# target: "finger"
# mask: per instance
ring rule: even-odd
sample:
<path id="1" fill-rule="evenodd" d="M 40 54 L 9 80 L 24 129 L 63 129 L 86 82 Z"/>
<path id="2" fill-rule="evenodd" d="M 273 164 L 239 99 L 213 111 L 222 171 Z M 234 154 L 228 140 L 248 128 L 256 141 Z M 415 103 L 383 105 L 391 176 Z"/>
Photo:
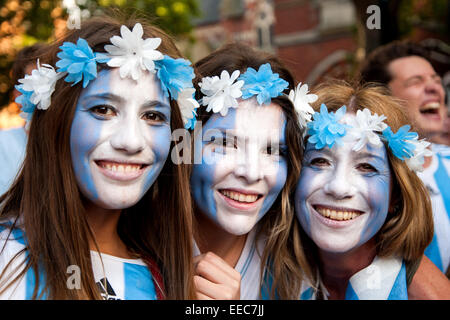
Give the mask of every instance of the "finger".
<path id="1" fill-rule="evenodd" d="M 200 293 L 206 296 L 216 300 L 230 300 L 235 298 L 233 297 L 239 297 L 240 293 L 230 287 L 222 284 L 220 285 L 212 282 L 199 276 L 194 276 L 194 282 L 196 289 L 197 293 Z"/>
<path id="2" fill-rule="evenodd" d="M 226 272 L 208 259 L 204 258 L 204 259 L 198 262 L 195 268 L 194 273 L 214 283 L 219 284 L 225 284 L 239 281 L 233 278 Z"/>
<path id="3" fill-rule="evenodd" d="M 231 266 L 220 257 L 212 252 L 210 252 L 203 254 L 202 257 L 197 260 L 198 261 L 196 266 L 194 267 L 198 267 L 198 263 L 200 263 L 200 261 L 207 261 L 208 263 L 212 265 L 216 268 L 220 270 L 231 279 L 232 279 L 236 281 L 240 281 L 241 275 L 240 277 L 240 273 Z"/>

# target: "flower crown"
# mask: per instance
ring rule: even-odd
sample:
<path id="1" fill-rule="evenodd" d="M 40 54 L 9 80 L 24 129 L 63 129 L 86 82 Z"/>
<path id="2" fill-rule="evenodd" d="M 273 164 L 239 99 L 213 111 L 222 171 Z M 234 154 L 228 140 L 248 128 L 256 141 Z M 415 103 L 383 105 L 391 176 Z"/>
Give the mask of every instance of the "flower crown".
<path id="1" fill-rule="evenodd" d="M 192 83 L 194 72 L 189 61 L 181 58 L 175 59 L 156 50 L 161 43 L 161 38 L 149 38 L 143 39 L 143 29 L 141 24 L 137 22 L 132 31 L 122 24 L 120 31 L 122 36 L 114 36 L 110 38 L 111 45 L 105 45 L 104 49 L 108 53 L 94 53 L 85 39 L 79 38 L 76 44 L 65 41 L 60 47 L 61 51 L 56 56 L 61 59 L 56 62 L 57 70 L 47 64 L 40 65 L 39 60 L 37 62 L 37 68 L 20 80 L 16 88 L 22 95 L 16 98 L 16 102 L 21 104 L 25 119 L 30 120 L 35 109 L 47 110 L 51 103 L 51 96 L 54 91 L 57 80 L 65 76 L 65 82 L 73 82 L 72 86 L 82 81 L 82 85 L 84 89 L 90 82 L 97 77 L 97 63 L 105 63 L 110 67 L 119 67 L 120 78 L 130 77 L 135 80 L 139 79 L 143 72 L 148 71 L 156 74 L 159 80 L 165 96 L 177 101 L 181 112 L 185 128 L 191 128 L 195 123 L 196 109 L 200 106 L 193 97 L 195 90 Z"/>
<path id="2" fill-rule="evenodd" d="M 215 113 L 220 113 L 223 117 L 227 114 L 229 108 L 236 108 L 238 104 L 237 98 L 248 99 L 255 96 L 259 105 L 266 104 L 270 104 L 272 98 L 279 97 L 288 86 L 288 82 L 280 78 L 277 73 L 273 73 L 270 64 L 267 63 L 260 66 L 258 71 L 250 67 L 241 76 L 239 70 L 235 70 L 231 75 L 226 70 L 222 71 L 221 76 L 205 77 L 198 84 L 204 97 L 199 101 L 203 106 L 207 106 L 206 112 L 212 111 Z"/>
<path id="3" fill-rule="evenodd" d="M 347 138 L 356 141 L 352 149 L 355 151 L 359 151 L 367 144 L 377 147 L 383 146 L 382 140 L 386 142 L 392 153 L 396 157 L 401 160 L 405 160 L 409 168 L 414 171 L 423 171 L 424 156 L 430 156 L 431 152 L 427 147 L 431 144 L 424 140 L 418 140 L 418 133 L 409 131 L 411 127 L 407 125 L 402 126 L 395 134 L 387 124 L 383 122 L 386 118 L 384 115 L 379 116 L 370 112 L 369 109 L 357 110 L 355 118 L 350 118 L 342 119 L 346 112 L 346 106 L 343 106 L 335 112 L 329 112 L 325 104 L 321 104 L 320 111 L 312 114 L 313 120 L 307 123 L 308 135 L 310 136 L 308 142 L 314 144 L 316 149 L 321 149 L 327 146 L 331 148 L 335 143 L 339 145 L 342 143 L 342 139 Z"/>

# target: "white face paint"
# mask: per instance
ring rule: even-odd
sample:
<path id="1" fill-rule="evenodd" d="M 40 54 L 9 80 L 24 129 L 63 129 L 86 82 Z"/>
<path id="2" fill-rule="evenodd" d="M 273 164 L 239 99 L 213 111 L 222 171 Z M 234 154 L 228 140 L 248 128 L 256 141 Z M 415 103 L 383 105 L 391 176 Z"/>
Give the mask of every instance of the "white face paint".
<path id="1" fill-rule="evenodd" d="M 140 200 L 156 179 L 160 172 L 168 155 L 171 140 L 170 119 L 171 112 L 169 102 L 161 92 L 158 79 L 152 74 L 146 72 L 138 82 L 128 78 L 124 79 L 120 78 L 118 69 L 102 70 L 96 79 L 83 90 L 78 102 L 72 124 L 70 141 L 73 166 L 76 178 L 80 189 L 86 198 L 100 207 L 110 209 L 122 209 L 132 206 Z"/>
<path id="2" fill-rule="evenodd" d="M 249 232 L 271 207 L 285 183 L 287 174 L 287 160 L 284 154 L 285 148 L 285 117 L 280 107 L 274 104 L 261 106 L 257 104 L 256 99 L 240 100 L 238 109 L 230 109 L 227 115 L 213 114 L 203 127 L 203 143 L 200 137 L 196 137 L 196 142 L 203 152 L 202 164 L 194 165 L 191 181 L 192 190 L 196 204 L 205 215 L 227 232 L 236 235 L 241 235 Z M 216 138 L 211 140 L 211 133 Z"/>
<path id="3" fill-rule="evenodd" d="M 386 219 L 389 207 L 391 175 L 385 146 L 378 148 L 367 145 L 358 152 L 351 150 L 356 142 L 344 138 L 342 145 L 333 145 L 331 150 L 327 147 L 317 151 L 312 144 L 308 143 L 305 151 L 302 169 L 295 196 L 295 207 L 297 216 L 304 230 L 320 249 L 326 251 L 340 253 L 346 252 L 367 242 L 380 230 Z M 351 113 L 345 116 L 355 117 Z"/>

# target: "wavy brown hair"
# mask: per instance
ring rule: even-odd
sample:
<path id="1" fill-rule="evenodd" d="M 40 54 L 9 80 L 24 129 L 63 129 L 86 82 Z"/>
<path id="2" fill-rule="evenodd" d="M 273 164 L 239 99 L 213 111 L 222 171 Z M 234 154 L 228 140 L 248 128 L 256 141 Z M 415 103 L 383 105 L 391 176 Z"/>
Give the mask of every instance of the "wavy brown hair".
<path id="1" fill-rule="evenodd" d="M 95 237 L 88 224 L 85 213 L 85 202 L 76 181 L 72 164 L 69 139 L 71 127 L 78 98 L 82 91 L 81 83 L 72 87 L 70 83 L 59 79 L 52 97 L 52 103 L 47 111 L 36 110 L 33 115 L 23 168 L 9 191 L 0 198 L 1 205 L 0 216 L 1 221 L 14 221 L 14 227 L 19 225 L 24 229 L 27 240 L 26 248 L 17 254 L 15 258 L 26 250 L 28 257 L 22 270 L 11 284 L 21 278 L 30 268 L 34 271 L 36 282 L 33 298 L 42 298 L 44 293 L 49 299 L 97 299 L 101 297 L 94 280 L 90 255 L 89 240 L 95 241 Z M 118 234 L 132 254 L 145 259 L 150 258 L 156 261 L 161 270 L 165 288 L 165 297 L 169 299 L 190 299 L 195 297 L 192 281 L 192 212 L 189 188 L 189 168 L 184 165 L 175 165 L 168 159 L 154 184 L 137 204 L 122 211 L 118 224 Z M 158 37 L 163 40 L 158 50 L 174 58 L 181 56 L 173 42 L 164 32 L 142 20 L 130 18 L 95 17 L 83 23 L 80 29 L 70 31 L 50 46 L 43 59 L 54 66 L 57 60 L 56 54 L 64 41 L 75 43 L 80 38 L 84 38 L 95 52 L 105 52 L 104 47 L 113 35 L 120 35 L 121 24 L 131 29 L 137 21 L 142 23 L 145 37 Z M 67 276 L 66 271 L 69 265 L 78 265 L 81 270 L 81 290 L 71 290 L 66 287 Z M 181 114 L 176 102 L 171 99 L 171 129 L 183 128 Z M 0 283 L 3 287 L 8 276 L 3 271 Z M 45 283 L 39 283 L 39 274 L 45 274 Z M 97 69 L 108 68 L 107 64 L 99 64 Z M 40 285 L 45 289 L 41 292 L 37 292 Z"/>
<path id="2" fill-rule="evenodd" d="M 425 249 L 431 241 L 433 236 L 433 224 L 431 204 L 427 190 L 416 173 L 410 170 L 405 162 L 394 156 L 390 149 L 386 146 L 392 179 L 392 189 L 389 210 L 385 223 L 376 235 L 376 252 L 379 257 L 398 255 L 408 263 L 412 263 L 423 256 Z M 343 81 L 333 80 L 322 84 L 313 90 L 319 96 L 318 100 L 313 104 L 313 108 L 318 112 L 322 103 L 326 105 L 329 111 L 335 111 L 343 105 L 347 105 L 347 112 L 356 113 L 357 110 L 369 109 L 373 113 L 388 117 L 384 121 L 395 133 L 402 126 L 410 122 L 401 102 L 395 98 L 389 95 L 389 91 L 384 87 L 371 84 L 362 85 L 358 84 L 352 85 Z M 319 266 L 316 244 L 301 230 L 302 241 L 311 270 L 318 270 Z M 313 272 L 312 284 L 316 283 L 317 277 L 317 272 Z M 297 227 L 302 229 L 297 221 Z"/>
<path id="3" fill-rule="evenodd" d="M 301 281 L 302 273 L 298 268 L 291 253 L 290 246 L 299 243 L 289 238 L 289 231 L 294 215 L 294 209 L 289 199 L 295 187 L 301 169 L 302 147 L 301 130 L 299 126 L 296 111 L 287 96 L 283 95 L 270 100 L 280 107 L 286 118 L 285 136 L 288 149 L 287 155 L 288 171 L 286 183 L 272 207 L 259 222 L 259 231 L 257 236 L 267 237 L 267 242 L 263 253 L 259 253 L 262 257 L 261 273 L 262 285 L 265 277 L 270 277 L 272 281 L 272 293 L 276 291 L 281 298 L 289 297 L 301 289 L 296 287 Z M 295 86 L 294 78 L 290 72 L 276 56 L 252 48 L 244 44 L 238 43 L 232 43 L 224 46 L 199 61 L 195 65 L 198 75 L 194 81 L 197 99 L 201 99 L 202 95 L 198 84 L 202 77 L 219 76 L 224 69 L 230 73 L 238 69 L 242 75 L 250 66 L 257 71 L 262 64 L 269 63 L 274 73 L 278 73 L 280 77 L 290 84 L 283 93 L 288 94 Z M 213 113 L 206 112 L 206 108 L 202 107 L 198 111 L 198 119 L 205 123 Z M 266 265 L 271 266 L 266 269 Z"/>

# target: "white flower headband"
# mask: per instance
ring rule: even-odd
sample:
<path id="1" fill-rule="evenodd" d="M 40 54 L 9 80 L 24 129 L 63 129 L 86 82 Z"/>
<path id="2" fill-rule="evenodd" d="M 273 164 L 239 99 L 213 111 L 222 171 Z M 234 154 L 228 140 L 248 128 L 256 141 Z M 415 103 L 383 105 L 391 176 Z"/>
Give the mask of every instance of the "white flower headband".
<path id="1" fill-rule="evenodd" d="M 377 147 L 383 146 L 382 140 L 386 141 L 389 148 L 394 156 L 405 161 L 409 168 L 414 171 L 423 171 L 424 156 L 431 156 L 431 152 L 427 147 L 431 144 L 423 139 L 418 141 L 418 134 L 414 132 L 409 132 L 410 126 L 405 124 L 394 134 L 389 126 L 383 122 L 386 118 L 384 115 L 379 116 L 371 113 L 369 109 L 358 110 L 354 118 L 350 118 L 342 119 L 346 112 L 346 106 L 343 106 L 335 112 L 329 112 L 325 104 L 321 104 L 320 112 L 316 112 L 312 115 L 313 120 L 304 119 L 303 121 L 307 122 L 307 134 L 310 136 L 308 142 L 314 144 L 316 149 L 321 149 L 327 146 L 331 149 L 334 143 L 341 144 L 344 137 L 357 141 L 353 147 L 353 151 L 359 151 L 367 144 Z"/>
<path id="2" fill-rule="evenodd" d="M 57 80 L 65 76 L 65 81 L 76 84 L 82 80 L 83 89 L 87 86 L 89 82 L 97 77 L 97 63 L 105 63 L 111 67 L 119 67 L 121 78 L 130 77 L 135 80 L 139 79 L 143 72 L 148 71 L 156 74 L 159 79 L 165 95 L 177 100 L 182 116 L 185 128 L 189 128 L 195 124 L 196 109 L 200 106 L 193 97 L 195 90 L 192 83 L 194 72 L 189 61 L 181 58 L 175 59 L 156 50 L 161 43 L 161 38 L 151 38 L 143 39 L 143 29 L 141 24 L 137 22 L 132 31 L 122 24 L 120 31 L 122 35 L 110 37 L 111 45 L 105 45 L 106 54 L 93 52 L 86 40 L 79 38 L 77 44 L 66 42 L 60 47 L 61 51 L 57 55 L 60 59 L 55 66 L 59 68 L 56 72 L 53 67 L 45 64 L 41 66 L 37 60 L 37 69 L 33 70 L 31 74 L 20 80 L 16 88 L 22 94 L 15 101 L 20 104 L 27 120 L 31 119 L 32 114 L 36 108 L 42 110 L 47 110 L 51 103 L 51 96 L 54 91 Z"/>
<path id="3" fill-rule="evenodd" d="M 199 101 L 203 106 L 207 106 L 206 112 L 212 111 L 215 113 L 220 113 L 223 117 L 227 114 L 229 108 L 236 108 L 238 104 L 237 98 L 248 99 L 255 96 L 259 105 L 265 104 L 269 104 L 272 98 L 279 97 L 288 86 L 288 82 L 280 78 L 277 73 L 273 73 L 270 64 L 267 63 L 260 66 L 258 71 L 250 67 L 241 76 L 239 70 L 235 70 L 231 75 L 225 69 L 220 76 L 204 77 L 198 84 L 204 97 Z"/>

